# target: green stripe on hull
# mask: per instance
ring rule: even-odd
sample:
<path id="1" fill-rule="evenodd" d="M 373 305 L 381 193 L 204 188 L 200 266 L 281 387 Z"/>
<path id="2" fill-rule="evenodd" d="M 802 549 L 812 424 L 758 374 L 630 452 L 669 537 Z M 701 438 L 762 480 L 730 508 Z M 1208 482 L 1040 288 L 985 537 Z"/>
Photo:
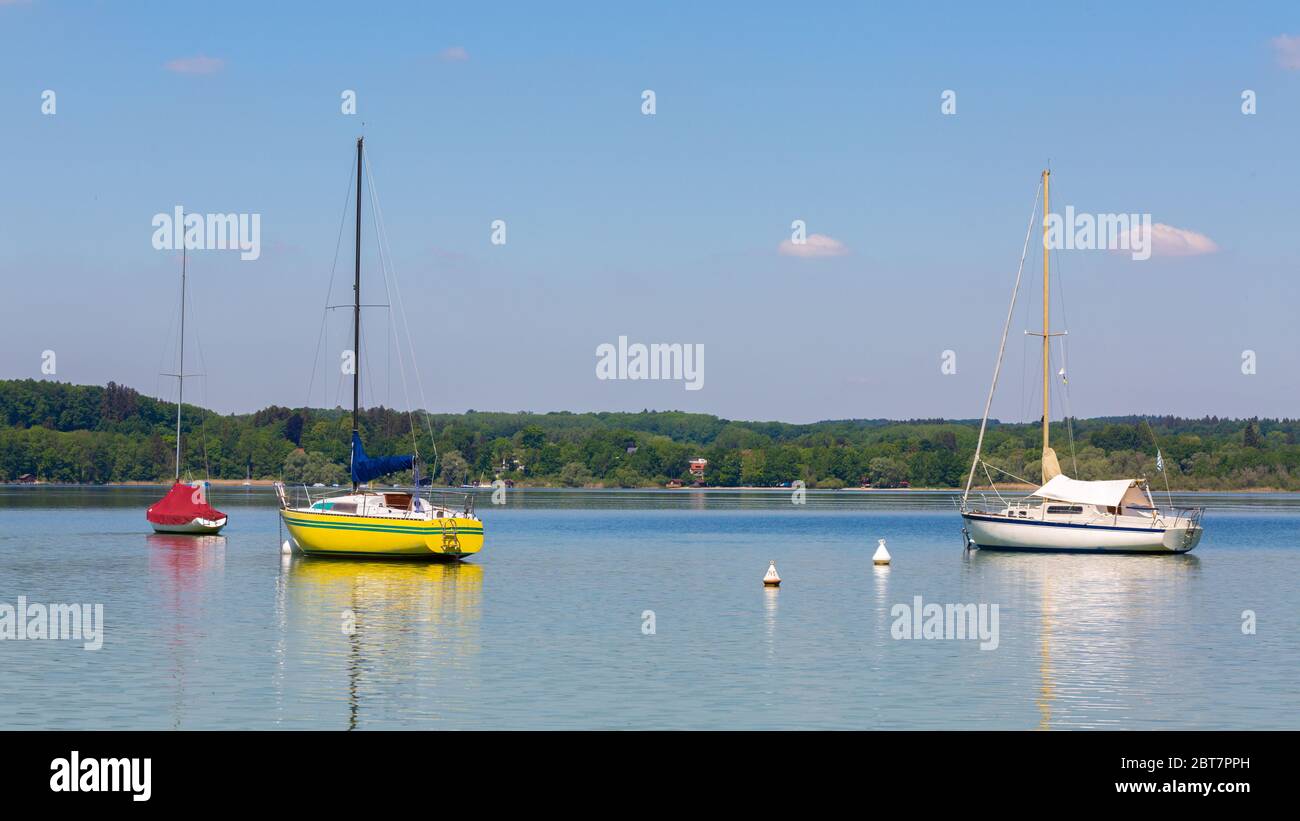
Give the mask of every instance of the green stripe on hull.
<path id="1" fill-rule="evenodd" d="M 345 558 L 355 560 L 363 560 L 369 558 L 450 560 L 459 560 L 474 554 L 468 553 L 442 553 L 428 552 L 394 553 L 378 553 L 366 552 L 303 550 L 306 555 L 316 557 Z"/>
<path id="2" fill-rule="evenodd" d="M 322 529 L 430 536 L 440 536 L 444 533 L 444 529 L 440 527 L 414 527 L 394 525 L 390 526 L 368 525 L 357 525 L 342 523 L 332 523 L 298 520 L 285 517 L 286 524 L 293 526 L 318 528 Z M 450 527 L 445 530 L 459 535 L 483 535 L 483 528 Z"/>

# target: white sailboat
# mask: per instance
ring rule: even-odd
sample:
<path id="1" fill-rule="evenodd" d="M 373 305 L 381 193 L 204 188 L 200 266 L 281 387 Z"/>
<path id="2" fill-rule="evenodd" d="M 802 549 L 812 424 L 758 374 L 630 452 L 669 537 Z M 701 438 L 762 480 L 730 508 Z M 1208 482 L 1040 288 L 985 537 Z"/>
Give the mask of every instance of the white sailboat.
<path id="1" fill-rule="evenodd" d="M 1194 549 L 1202 535 L 1202 508 L 1158 507 L 1144 478 L 1085 481 L 1064 476 L 1049 438 L 1050 354 L 1051 333 L 1049 322 L 1049 254 L 1048 231 L 1050 171 L 1042 171 L 1043 227 L 1043 318 L 1042 339 L 1043 406 L 1042 411 L 1042 485 L 1025 498 L 1009 501 L 1002 498 L 989 475 L 996 501 L 973 504 L 970 492 L 977 469 L 984 465 L 981 459 L 984 436 L 1023 270 L 1023 255 L 980 428 L 976 450 L 960 506 L 968 548 L 1046 552 L 1181 554 Z"/>

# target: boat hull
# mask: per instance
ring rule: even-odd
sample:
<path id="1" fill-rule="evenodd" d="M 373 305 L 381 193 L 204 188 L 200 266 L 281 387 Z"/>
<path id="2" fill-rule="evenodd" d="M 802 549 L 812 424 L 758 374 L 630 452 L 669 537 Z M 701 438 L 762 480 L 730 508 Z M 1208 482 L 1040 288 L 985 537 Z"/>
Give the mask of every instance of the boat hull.
<path id="1" fill-rule="evenodd" d="M 212 520 L 197 518 L 187 523 L 175 524 L 149 522 L 156 533 L 203 535 L 213 535 L 219 533 L 227 523 L 227 518 Z"/>
<path id="2" fill-rule="evenodd" d="M 1196 525 L 1180 525 L 1163 528 L 1134 528 L 1033 521 L 1016 521 L 975 514 L 963 514 L 968 536 L 972 544 L 982 549 L 1014 551 L 1104 553 L 1171 555 L 1185 553 L 1193 549 L 1200 540 L 1202 529 Z"/>
<path id="3" fill-rule="evenodd" d="M 483 524 L 480 520 L 463 518 L 429 519 L 409 519 L 306 512 L 301 510 L 281 509 L 281 515 L 297 549 L 306 555 L 374 558 L 460 560 L 481 551 L 484 539 Z"/>

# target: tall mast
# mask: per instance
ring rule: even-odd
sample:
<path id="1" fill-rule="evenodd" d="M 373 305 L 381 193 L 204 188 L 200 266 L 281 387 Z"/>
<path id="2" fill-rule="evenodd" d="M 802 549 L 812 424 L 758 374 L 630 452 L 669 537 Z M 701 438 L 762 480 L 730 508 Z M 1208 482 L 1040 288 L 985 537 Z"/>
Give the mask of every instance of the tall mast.
<path id="1" fill-rule="evenodd" d="M 357 174 L 355 240 L 354 305 L 353 396 L 352 428 L 354 441 L 359 431 L 360 327 L 360 284 L 362 211 L 363 137 L 357 139 Z M 358 490 L 358 483 L 353 480 L 353 493 Z"/>
<path id="2" fill-rule="evenodd" d="M 1043 323 L 1042 334 L 1043 338 L 1042 359 L 1043 394 L 1042 427 L 1042 445 L 1045 459 L 1049 448 L 1049 371 L 1050 363 L 1049 348 L 1050 344 L 1049 313 L 1049 243 L 1048 230 L 1050 210 L 1049 199 L 1049 185 L 1050 169 L 1042 171 L 1042 179 L 1044 203 L 1043 244 Z"/>
<path id="3" fill-rule="evenodd" d="M 182 248 L 183 254 L 180 313 L 180 337 L 179 352 L 180 360 L 178 370 L 178 393 L 176 435 L 176 472 L 175 481 L 179 482 L 181 470 L 181 427 L 183 396 L 184 364 L 184 344 L 186 293 L 186 243 L 184 237 L 184 218 L 182 214 Z"/>

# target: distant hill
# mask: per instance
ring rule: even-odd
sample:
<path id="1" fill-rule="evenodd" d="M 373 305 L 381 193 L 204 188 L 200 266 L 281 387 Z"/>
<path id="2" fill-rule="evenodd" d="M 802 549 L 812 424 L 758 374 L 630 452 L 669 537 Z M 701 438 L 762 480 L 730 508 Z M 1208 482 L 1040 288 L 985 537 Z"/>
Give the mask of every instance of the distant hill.
<path id="1" fill-rule="evenodd" d="M 955 487 L 963 485 L 976 441 L 979 420 L 831 420 L 808 424 L 727 420 L 707 414 L 647 410 L 639 413 L 483 412 L 414 415 L 380 407 L 363 411 L 361 425 L 369 453 L 419 452 L 428 464 L 436 453 L 441 484 L 500 476 L 523 484 L 637 486 L 696 481 L 689 468 L 691 458 L 708 459 L 702 483 L 723 486 L 774 486 L 802 479 L 810 487 L 874 486 Z M 42 481 L 94 483 L 165 480 L 174 473 L 175 407 L 114 383 L 102 387 L 33 380 L 0 380 L 0 482 L 31 473 Z M 1157 442 L 1163 455 L 1170 485 L 1177 489 L 1300 489 L 1300 422 L 1290 419 L 1187 419 L 1170 416 L 1126 416 L 1053 423 L 1052 437 L 1065 472 L 1083 479 L 1142 475 L 1163 486 L 1154 466 Z M 252 413 L 224 415 L 186 404 L 182 467 L 195 475 L 226 479 L 283 477 L 291 481 L 345 481 L 351 422 L 346 410 L 270 407 Z M 986 460 L 1012 475 L 1032 479 L 1038 475 L 1038 425 L 991 422 L 985 443 Z"/>

